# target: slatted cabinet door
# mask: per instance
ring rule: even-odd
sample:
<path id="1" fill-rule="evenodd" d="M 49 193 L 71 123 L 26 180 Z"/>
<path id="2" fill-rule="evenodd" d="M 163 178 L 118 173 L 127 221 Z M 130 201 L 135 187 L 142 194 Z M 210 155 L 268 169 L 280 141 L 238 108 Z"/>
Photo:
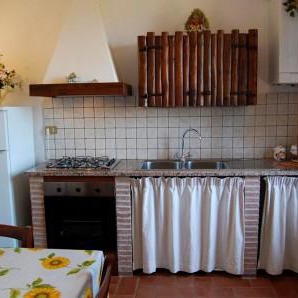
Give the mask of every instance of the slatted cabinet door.
<path id="1" fill-rule="evenodd" d="M 174 35 L 164 32 L 159 36 L 152 32 L 148 32 L 146 36 L 138 36 L 139 88 L 139 105 L 151 107 L 210 106 L 227 106 L 250 105 L 257 103 L 257 78 L 258 56 L 258 32 L 255 28 L 245 33 L 239 33 L 239 30 L 234 30 L 230 33 L 226 33 L 222 30 L 213 33 L 208 30 L 201 32 L 186 32 L 177 31 Z"/>

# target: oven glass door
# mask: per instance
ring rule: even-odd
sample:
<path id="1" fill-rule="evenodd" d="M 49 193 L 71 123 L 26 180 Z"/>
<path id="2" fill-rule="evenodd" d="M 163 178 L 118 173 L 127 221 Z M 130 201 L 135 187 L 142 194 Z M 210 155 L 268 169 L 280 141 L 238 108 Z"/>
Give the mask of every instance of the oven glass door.
<path id="1" fill-rule="evenodd" d="M 115 199 L 110 197 L 45 197 L 46 219 L 48 248 L 83 249 L 116 250 L 116 222 Z"/>

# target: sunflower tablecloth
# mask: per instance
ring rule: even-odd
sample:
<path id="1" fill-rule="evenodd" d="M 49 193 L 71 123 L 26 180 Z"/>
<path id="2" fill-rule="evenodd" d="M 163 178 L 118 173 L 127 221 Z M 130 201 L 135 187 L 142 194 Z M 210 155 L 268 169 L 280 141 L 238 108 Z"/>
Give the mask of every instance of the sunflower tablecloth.
<path id="1" fill-rule="evenodd" d="M 0 298 L 93 298 L 99 293 L 99 283 L 104 261 L 103 251 L 79 250 L 49 249 L 2 248 L 0 248 Z"/>

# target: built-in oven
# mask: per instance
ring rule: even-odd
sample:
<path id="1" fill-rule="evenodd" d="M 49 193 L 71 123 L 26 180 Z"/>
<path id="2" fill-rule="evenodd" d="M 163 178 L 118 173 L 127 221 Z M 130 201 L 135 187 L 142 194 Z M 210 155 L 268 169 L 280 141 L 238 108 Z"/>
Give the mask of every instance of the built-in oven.
<path id="1" fill-rule="evenodd" d="M 90 250 L 95 249 L 107 251 L 117 251 L 116 222 L 116 216 L 114 179 L 107 177 L 101 177 L 91 181 L 89 178 L 84 181 L 53 181 L 49 181 L 45 180 L 44 184 L 47 242 L 49 248 L 82 249 Z"/>

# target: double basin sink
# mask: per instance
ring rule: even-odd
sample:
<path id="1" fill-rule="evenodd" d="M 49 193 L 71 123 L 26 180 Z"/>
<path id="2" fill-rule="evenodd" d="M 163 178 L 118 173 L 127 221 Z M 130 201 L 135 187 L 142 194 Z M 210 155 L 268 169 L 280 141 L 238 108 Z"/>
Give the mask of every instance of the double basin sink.
<path id="1" fill-rule="evenodd" d="M 227 168 L 226 163 L 222 161 L 206 160 L 198 160 L 192 159 L 194 160 L 187 160 L 183 162 L 179 160 L 145 160 L 141 163 L 140 168 L 144 170 L 161 170 L 165 169 L 180 170 L 204 169 L 225 169 Z"/>

